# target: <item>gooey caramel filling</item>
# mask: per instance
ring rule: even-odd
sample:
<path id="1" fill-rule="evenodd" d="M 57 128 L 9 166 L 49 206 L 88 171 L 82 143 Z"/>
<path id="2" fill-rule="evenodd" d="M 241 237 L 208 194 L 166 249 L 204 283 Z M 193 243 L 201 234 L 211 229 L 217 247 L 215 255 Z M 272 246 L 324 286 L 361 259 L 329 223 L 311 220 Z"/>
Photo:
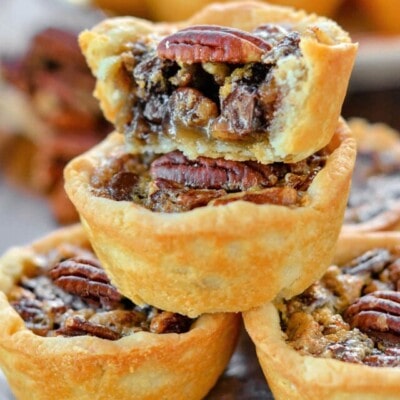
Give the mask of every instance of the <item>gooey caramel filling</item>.
<path id="1" fill-rule="evenodd" d="M 168 55 L 160 56 L 157 40 L 148 42 L 140 41 L 133 43 L 130 50 L 122 55 L 123 63 L 127 78 L 130 82 L 132 87 L 130 108 L 131 114 L 127 121 L 117 121 L 117 130 L 125 133 L 128 141 L 136 140 L 146 144 L 153 144 L 160 135 L 166 135 L 178 141 L 183 138 L 196 141 L 197 137 L 211 141 L 218 140 L 231 142 L 250 143 L 265 140 L 269 125 L 280 100 L 280 94 L 273 77 L 273 71 L 279 59 L 292 55 L 299 56 L 299 34 L 281 26 L 269 24 L 258 27 L 251 33 L 236 31 L 263 45 L 260 50 L 263 54 L 260 59 L 252 62 L 240 61 L 218 61 L 218 57 L 210 57 L 209 53 L 221 51 L 228 46 L 221 43 L 217 46 L 217 39 L 213 40 L 213 35 L 221 33 L 222 27 L 210 26 L 201 28 L 200 34 L 209 38 L 215 47 L 207 47 L 198 52 L 204 59 L 200 63 L 197 56 L 192 63 L 185 58 L 168 59 Z M 191 42 L 191 47 L 200 46 Z"/>
<path id="2" fill-rule="evenodd" d="M 400 366 L 400 248 L 390 251 L 381 247 L 367 252 L 339 268 L 335 265 L 330 266 L 322 279 L 311 286 L 303 293 L 287 301 L 277 303 L 281 318 L 281 326 L 286 335 L 287 343 L 302 354 L 326 358 L 332 358 L 348 362 L 380 367 L 386 366 L 395 367 Z"/>
<path id="3" fill-rule="evenodd" d="M 23 275 L 13 288 L 7 293 L 9 302 L 25 322 L 26 327 L 38 335 L 47 337 L 54 336 L 62 336 L 66 337 L 88 335 L 110 340 L 115 340 L 142 331 L 157 333 L 183 333 L 189 331 L 194 320 L 182 315 L 163 311 L 151 306 L 139 307 L 121 295 L 111 283 L 91 249 L 66 244 L 62 244 L 49 253 L 39 255 L 33 259 L 29 269 L 29 274 Z"/>

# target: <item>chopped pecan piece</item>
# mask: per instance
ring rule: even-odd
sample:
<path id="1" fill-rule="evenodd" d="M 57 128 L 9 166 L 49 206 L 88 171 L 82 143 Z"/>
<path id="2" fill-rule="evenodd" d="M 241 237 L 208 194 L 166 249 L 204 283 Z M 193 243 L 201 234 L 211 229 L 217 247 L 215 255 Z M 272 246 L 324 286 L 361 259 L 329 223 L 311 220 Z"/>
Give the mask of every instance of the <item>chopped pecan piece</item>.
<path id="1" fill-rule="evenodd" d="M 216 206 L 225 205 L 234 201 L 242 200 L 251 202 L 257 204 L 273 204 L 277 205 L 290 206 L 297 205 L 302 201 L 298 193 L 295 189 L 288 187 L 273 187 L 254 192 L 247 192 L 229 195 L 222 197 L 212 201 L 210 204 Z"/>
<path id="2" fill-rule="evenodd" d="M 157 333 L 180 333 L 188 331 L 192 322 L 190 318 L 175 313 L 163 311 L 153 317 L 150 326 L 150 332 Z"/>
<path id="3" fill-rule="evenodd" d="M 344 318 L 349 322 L 352 327 L 356 327 L 365 332 L 388 332 L 396 335 L 400 335 L 400 292 L 388 291 L 377 291 L 362 297 L 348 308 L 344 314 Z M 397 336 L 397 342 L 400 343 L 400 336 Z"/>
<path id="4" fill-rule="evenodd" d="M 209 62 L 219 62 L 242 63 L 256 62 L 260 61 L 263 54 L 272 48 L 267 42 L 260 38 L 247 32 L 232 28 L 209 25 L 199 25 L 181 30 L 161 40 L 157 48 L 157 52 L 159 57 L 164 59 L 173 60 L 184 63 Z"/>
<path id="5" fill-rule="evenodd" d="M 49 273 L 55 284 L 67 292 L 73 294 L 77 295 L 88 301 L 100 302 L 103 306 L 107 307 L 120 302 L 122 297 L 115 287 L 110 283 L 109 279 L 97 260 L 95 259 L 77 257 L 58 263 Z"/>
<path id="6" fill-rule="evenodd" d="M 266 187 L 271 186 L 278 180 L 274 174 L 271 166 L 258 164 L 256 168 L 252 162 L 238 162 L 219 158 L 215 159 L 200 157 L 194 160 L 190 160 L 178 151 L 174 151 L 159 158 L 152 163 L 150 172 L 153 179 L 164 179 L 178 183 L 190 188 L 224 189 L 230 191 L 241 191 L 246 190 L 252 187 Z"/>

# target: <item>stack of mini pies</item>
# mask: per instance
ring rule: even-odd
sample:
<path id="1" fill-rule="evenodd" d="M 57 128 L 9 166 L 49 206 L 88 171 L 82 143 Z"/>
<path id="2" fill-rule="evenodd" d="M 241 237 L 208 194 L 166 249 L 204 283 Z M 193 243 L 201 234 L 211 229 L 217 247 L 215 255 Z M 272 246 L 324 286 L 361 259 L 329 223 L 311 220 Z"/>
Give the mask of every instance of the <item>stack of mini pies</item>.
<path id="1" fill-rule="evenodd" d="M 143 331 L 112 342 L 90 336 L 39 338 L 23 326 L 21 318 L 4 302 L 4 313 L 12 314 L 12 323 L 1 332 L 0 346 L 6 373 L 19 399 L 23 399 L 29 388 L 38 392 L 34 399 L 130 399 L 196 399 L 204 397 L 212 387 L 232 353 L 238 326 L 238 313 L 251 310 L 277 298 L 289 298 L 300 293 L 324 274 L 332 258 L 344 215 L 356 153 L 355 142 L 340 113 L 357 48 L 346 33 L 331 20 L 291 9 L 255 2 L 234 2 L 209 6 L 188 20 L 177 24 L 153 23 L 131 17 L 108 19 L 80 36 L 81 48 L 97 81 L 95 94 L 107 119 L 115 124 L 116 130 L 104 141 L 70 163 L 65 170 L 66 191 L 80 215 L 84 230 L 61 232 L 30 247 L 29 252 L 49 251 L 59 241 L 89 241 L 104 270 L 119 293 L 139 306 L 150 305 L 159 309 L 197 319 L 187 333 L 158 335 Z M 3 274 L 13 277 L 3 289 L 6 293 L 23 271 L 24 258 L 8 255 L 2 266 Z M 28 370 L 20 368 L 21 361 L 12 359 L 20 350 L 25 336 L 32 340 L 39 362 L 33 358 Z M 68 378 L 51 385 L 50 375 L 63 374 L 63 368 L 68 368 Z M 13 370 L 21 371 L 19 382 L 12 381 Z M 51 372 L 44 382 L 35 371 Z M 64 352 L 63 365 L 56 366 L 61 348 Z"/>

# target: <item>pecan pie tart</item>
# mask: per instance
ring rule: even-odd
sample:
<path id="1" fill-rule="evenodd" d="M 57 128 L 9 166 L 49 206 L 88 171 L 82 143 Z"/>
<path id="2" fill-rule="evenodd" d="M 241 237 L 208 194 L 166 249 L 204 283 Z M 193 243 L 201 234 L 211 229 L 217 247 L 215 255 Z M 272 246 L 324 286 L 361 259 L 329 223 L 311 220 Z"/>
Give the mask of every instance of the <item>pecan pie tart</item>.
<path id="1" fill-rule="evenodd" d="M 400 232 L 373 232 L 369 233 L 348 233 L 341 236 L 333 263 L 322 278 L 302 293 L 288 300 L 277 299 L 244 314 L 245 325 L 256 347 L 259 360 L 272 391 L 276 399 L 398 399 L 400 390 Z"/>
<path id="2" fill-rule="evenodd" d="M 17 399 L 51 400 L 55 399 L 72 400 L 107 399 L 202 399 L 220 376 L 233 351 L 239 327 L 239 316 L 234 314 L 204 315 L 194 319 L 146 305 L 139 307 L 120 294 L 110 281 L 92 250 L 81 226 L 77 225 L 54 232 L 27 247 L 15 247 L 4 254 L 0 260 L 0 364 Z"/>
<path id="3" fill-rule="evenodd" d="M 352 184 L 345 216 L 343 230 L 351 232 L 361 232 L 391 230 L 400 230 L 400 133 L 381 122 L 372 124 L 363 119 L 355 118 L 349 121 L 349 125 L 357 142 L 357 157 L 352 180 Z"/>
<path id="4" fill-rule="evenodd" d="M 344 213 L 356 151 L 355 142 L 344 121 L 340 120 L 330 144 L 303 161 L 291 164 L 277 163 L 266 165 L 252 161 L 241 162 L 203 157 L 191 160 L 178 151 L 157 155 L 153 153 L 134 154 L 127 152 L 123 135 L 116 132 L 85 154 L 74 159 L 65 169 L 66 190 L 79 213 L 95 250 L 111 279 L 123 294 L 138 304 L 147 303 L 166 310 L 176 312 L 193 317 L 206 312 L 243 311 L 272 300 L 282 290 L 288 297 L 300 292 L 321 276 L 331 258 Z"/>
<path id="5" fill-rule="evenodd" d="M 201 156 L 216 158 L 221 157 L 237 161 L 254 160 L 264 163 L 281 161 L 292 162 L 303 160 L 328 144 L 337 123 L 357 48 L 346 32 L 331 20 L 288 8 L 269 5 L 261 2 L 234 2 L 208 6 L 187 21 L 175 24 L 152 23 L 131 17 L 108 19 L 80 35 L 81 48 L 97 80 L 95 93 L 106 116 L 125 137 L 131 152 L 146 152 L 167 153 L 178 149 L 191 159 Z"/>

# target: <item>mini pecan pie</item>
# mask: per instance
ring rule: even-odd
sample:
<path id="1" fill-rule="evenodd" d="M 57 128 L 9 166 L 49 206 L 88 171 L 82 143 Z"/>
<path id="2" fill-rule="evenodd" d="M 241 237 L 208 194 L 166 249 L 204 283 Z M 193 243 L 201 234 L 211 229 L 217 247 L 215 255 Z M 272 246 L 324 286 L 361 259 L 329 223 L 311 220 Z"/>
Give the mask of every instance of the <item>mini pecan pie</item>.
<path id="1" fill-rule="evenodd" d="M 9 250 L 0 260 L 0 342 L 1 366 L 17 399 L 44 399 L 86 400 L 97 398 L 100 392 L 102 398 L 135 399 L 165 398 L 188 399 L 202 399 L 216 381 L 229 359 L 235 344 L 239 323 L 238 316 L 225 314 L 205 315 L 193 320 L 181 315 L 159 310 L 149 306 L 139 307 L 121 295 L 111 283 L 91 249 L 81 226 L 77 225 L 57 231 L 27 247 L 19 247 Z"/>
<path id="2" fill-rule="evenodd" d="M 349 200 L 344 221 L 344 229 L 347 231 L 358 232 L 389 230 L 395 230 L 400 228 L 400 133 L 381 123 L 371 124 L 364 120 L 354 118 L 348 122 L 357 141 L 358 150 Z"/>
<path id="3" fill-rule="evenodd" d="M 178 149 L 191 159 L 201 156 L 237 160 L 255 160 L 265 163 L 277 161 L 296 162 L 309 156 L 329 143 L 336 126 L 357 47 L 340 27 L 330 20 L 290 9 L 252 2 L 236 2 L 210 6 L 186 21 L 175 25 L 155 24 L 133 18 L 107 19 L 91 30 L 83 32 L 80 37 L 80 45 L 97 80 L 95 94 L 99 99 L 106 116 L 126 138 L 132 151 L 166 153 Z"/>
<path id="4" fill-rule="evenodd" d="M 340 237 L 333 265 L 328 268 L 324 276 L 301 294 L 287 300 L 278 299 L 244 315 L 246 327 L 256 346 L 259 360 L 276 399 L 348 399 L 352 398 L 397 399 L 400 388 L 400 234 L 396 232 L 373 233 L 347 233 Z"/>
<path id="5" fill-rule="evenodd" d="M 138 304 L 145 303 L 193 317 L 205 312 L 242 311 L 271 300 L 283 289 L 288 296 L 300 292 L 321 275 L 333 254 L 333 249 L 343 217 L 355 155 L 355 143 L 344 121 L 340 120 L 331 142 L 323 151 L 301 162 L 288 165 L 277 163 L 266 165 L 251 161 L 237 162 L 201 157 L 191 161 L 178 151 L 162 155 L 143 154 L 135 156 L 126 152 L 123 135 L 116 133 L 88 152 L 72 161 L 65 170 L 66 190 L 79 213 L 97 254 L 112 280 L 123 294 Z"/>
<path id="6" fill-rule="evenodd" d="M 95 81 L 78 46 L 76 33 L 54 28 L 48 28 L 37 33 L 28 45 L 27 51 L 19 57 L 12 60 L 1 60 L 0 69 L 0 84 L 3 96 L 0 102 L 0 123 L 2 128 L 16 137 L 5 158 L 5 173 L 10 179 L 43 195 L 49 199 L 54 215 L 59 222 L 66 223 L 77 221 L 78 217 L 63 189 L 62 170 L 69 160 L 101 141 L 109 131 L 110 125 L 102 115 L 98 104 L 91 94 L 95 86 Z"/>

